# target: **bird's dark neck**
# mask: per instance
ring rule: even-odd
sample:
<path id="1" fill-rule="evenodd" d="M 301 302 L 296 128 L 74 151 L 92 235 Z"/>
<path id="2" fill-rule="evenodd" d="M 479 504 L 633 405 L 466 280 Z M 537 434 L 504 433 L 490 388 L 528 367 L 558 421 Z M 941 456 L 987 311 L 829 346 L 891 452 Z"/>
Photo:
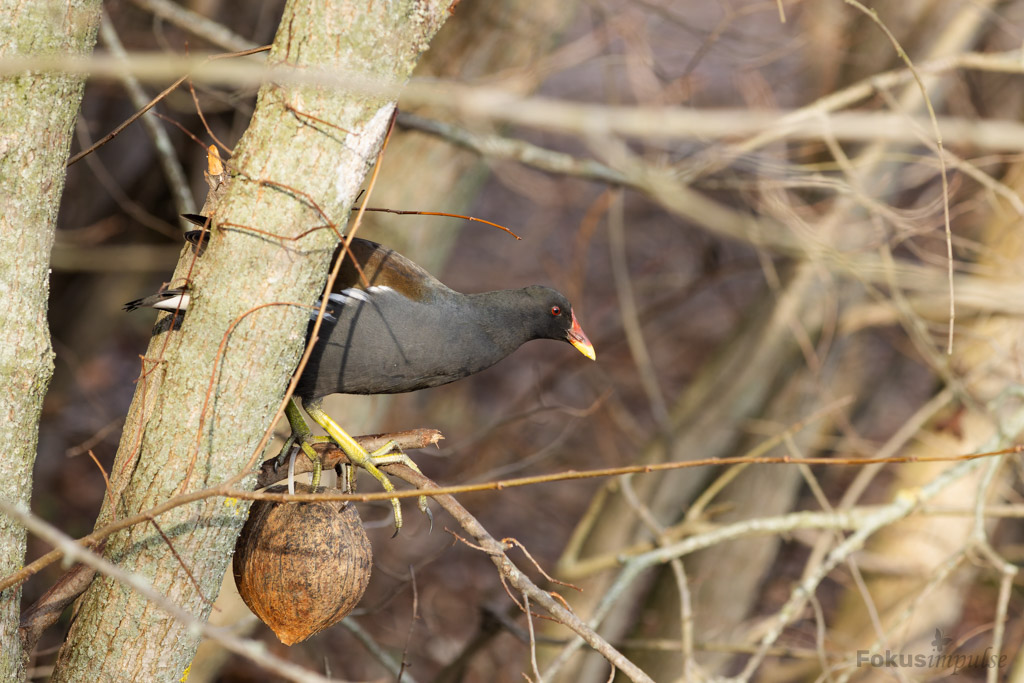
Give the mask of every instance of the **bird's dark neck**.
<path id="1" fill-rule="evenodd" d="M 476 294 L 460 295 L 466 305 L 465 310 L 471 313 L 474 320 L 487 334 L 501 351 L 503 357 L 511 353 L 526 342 L 538 338 L 534 326 L 535 311 L 528 308 L 529 298 L 522 290 L 501 290 Z"/>

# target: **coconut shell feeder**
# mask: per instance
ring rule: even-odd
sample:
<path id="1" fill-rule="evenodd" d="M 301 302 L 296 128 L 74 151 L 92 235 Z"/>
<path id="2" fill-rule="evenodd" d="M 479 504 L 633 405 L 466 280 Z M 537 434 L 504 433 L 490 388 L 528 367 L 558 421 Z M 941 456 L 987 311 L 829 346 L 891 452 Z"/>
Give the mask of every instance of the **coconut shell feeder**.
<path id="1" fill-rule="evenodd" d="M 371 546 L 355 506 L 341 502 L 283 503 L 268 501 L 255 501 L 237 542 L 233 562 L 233 572 L 238 591 L 246 605 L 287 645 L 298 643 L 341 620 L 358 604 L 369 582 L 372 562 Z M 283 493 L 288 490 L 284 485 L 267 488 L 267 493 Z M 296 492 L 311 492 L 312 488 L 296 484 Z"/>

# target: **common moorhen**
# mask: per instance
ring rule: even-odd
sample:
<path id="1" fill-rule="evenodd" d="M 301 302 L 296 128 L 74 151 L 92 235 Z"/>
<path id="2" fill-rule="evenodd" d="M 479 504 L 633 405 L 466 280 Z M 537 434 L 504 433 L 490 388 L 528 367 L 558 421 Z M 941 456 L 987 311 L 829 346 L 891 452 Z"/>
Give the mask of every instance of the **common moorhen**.
<path id="1" fill-rule="evenodd" d="M 295 396 L 301 399 L 305 410 L 346 454 L 352 463 L 366 468 L 388 492 L 395 489 L 376 465 L 401 462 L 417 468 L 405 454 L 390 454 L 392 445 L 369 454 L 321 409 L 322 398 L 334 393 L 377 394 L 408 392 L 449 383 L 488 368 L 531 339 L 551 339 L 569 342 L 589 359 L 595 359 L 595 350 L 582 330 L 567 299 L 556 290 L 539 286 L 466 295 L 452 290 L 415 263 L 390 248 L 356 237 L 348 248 L 352 257 L 345 257 L 328 300 L 317 343 L 296 387 Z M 179 288 L 125 304 L 126 311 L 142 307 L 185 311 L 190 295 Z M 288 404 L 287 415 L 293 431 L 289 444 L 296 440 L 310 457 L 316 458 L 310 442 L 315 439 L 294 404 Z M 402 519 L 398 500 L 394 499 L 396 534 Z M 202 216 L 186 215 L 193 222 L 202 226 L 207 220 Z M 195 243 L 202 231 L 192 231 L 186 237 Z M 311 332 L 317 313 L 312 313 L 307 335 Z M 340 258 L 343 252 L 340 244 L 333 258 Z"/>

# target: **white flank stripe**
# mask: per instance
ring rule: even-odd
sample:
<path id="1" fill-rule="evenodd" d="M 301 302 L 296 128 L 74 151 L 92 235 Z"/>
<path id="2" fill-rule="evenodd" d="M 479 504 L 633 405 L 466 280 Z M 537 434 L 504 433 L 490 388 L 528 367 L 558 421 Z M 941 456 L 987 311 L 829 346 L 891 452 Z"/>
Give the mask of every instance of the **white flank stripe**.
<path id="1" fill-rule="evenodd" d="M 355 288 L 348 288 L 341 291 L 340 294 L 344 297 L 359 300 L 365 302 L 369 301 L 369 297 L 366 291 Z"/>
<path id="2" fill-rule="evenodd" d="M 395 291 L 388 286 L 378 285 L 369 288 L 369 290 L 364 290 L 356 288 L 347 288 L 339 292 L 332 292 L 328 297 L 329 304 L 328 311 L 329 311 L 332 304 L 337 307 L 344 306 L 353 301 L 369 302 L 372 295 L 386 294 Z M 324 318 L 331 322 L 337 322 L 337 319 L 326 311 Z M 311 319 L 316 319 L 316 312 L 310 314 Z M 321 302 L 317 302 L 318 309 Z"/>

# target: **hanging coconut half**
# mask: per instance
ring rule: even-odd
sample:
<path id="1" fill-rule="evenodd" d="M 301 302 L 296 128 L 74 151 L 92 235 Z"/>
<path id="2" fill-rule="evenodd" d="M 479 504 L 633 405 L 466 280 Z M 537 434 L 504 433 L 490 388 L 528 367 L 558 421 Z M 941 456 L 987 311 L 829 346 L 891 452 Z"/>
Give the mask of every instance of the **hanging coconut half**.
<path id="1" fill-rule="evenodd" d="M 336 623 L 352 611 L 363 595 L 370 578 L 372 560 L 371 547 L 360 518 L 353 505 L 339 502 L 287 503 L 256 501 L 237 541 L 233 561 L 233 572 L 237 588 L 246 605 L 273 630 L 283 644 L 292 645 Z M 271 493 L 286 493 L 286 486 L 273 486 L 265 490 Z M 296 492 L 311 492 L 310 487 L 296 484 Z"/>

